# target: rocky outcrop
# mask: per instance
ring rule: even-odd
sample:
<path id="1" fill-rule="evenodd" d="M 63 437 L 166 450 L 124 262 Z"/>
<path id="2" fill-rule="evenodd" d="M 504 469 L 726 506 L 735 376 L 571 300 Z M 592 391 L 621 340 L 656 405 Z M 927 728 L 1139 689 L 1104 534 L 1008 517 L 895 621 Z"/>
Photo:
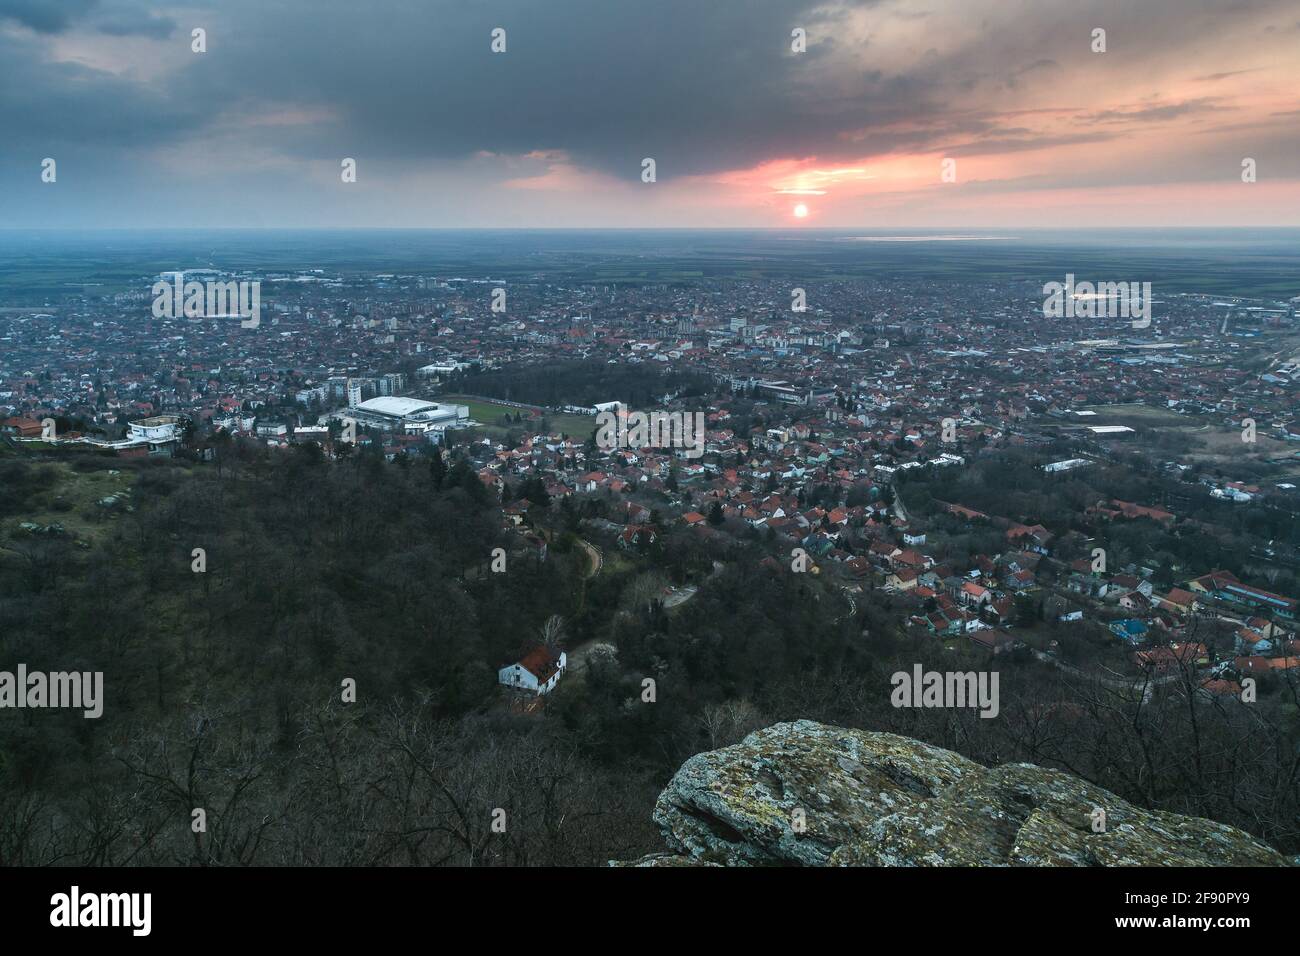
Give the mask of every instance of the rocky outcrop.
<path id="1" fill-rule="evenodd" d="M 692 756 L 678 771 L 658 799 L 653 815 L 671 851 L 621 865 L 1062 866 L 1289 865 L 1281 855 L 1238 829 L 1204 819 L 1139 809 L 1111 793 L 1065 773 L 1022 763 L 986 768 L 952 752 L 897 735 L 845 729 L 805 720 L 760 729 L 737 745 Z"/>

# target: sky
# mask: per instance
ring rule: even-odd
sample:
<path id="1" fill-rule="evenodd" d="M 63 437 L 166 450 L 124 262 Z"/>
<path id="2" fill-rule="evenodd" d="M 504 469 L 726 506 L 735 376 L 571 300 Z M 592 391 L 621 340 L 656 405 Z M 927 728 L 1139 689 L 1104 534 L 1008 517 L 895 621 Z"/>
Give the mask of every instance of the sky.
<path id="1" fill-rule="evenodd" d="M 0 0 L 0 228 L 627 227 L 1035 228 L 1300 225 L 1300 5 L 1294 0 L 370 0 L 224 0 L 165 7 L 135 0 Z M 343 159 L 356 160 L 356 182 L 343 182 Z M 192 50 L 194 29 L 205 30 L 206 53 Z M 643 182 L 644 159 L 654 159 L 655 182 Z M 1254 160 L 1255 182 L 1243 182 L 1243 161 Z M 44 160 L 54 159 L 54 182 L 42 181 Z M 497 28 L 504 30 L 505 52 L 491 49 Z M 1105 30 L 1105 52 L 1095 52 L 1097 29 Z"/>

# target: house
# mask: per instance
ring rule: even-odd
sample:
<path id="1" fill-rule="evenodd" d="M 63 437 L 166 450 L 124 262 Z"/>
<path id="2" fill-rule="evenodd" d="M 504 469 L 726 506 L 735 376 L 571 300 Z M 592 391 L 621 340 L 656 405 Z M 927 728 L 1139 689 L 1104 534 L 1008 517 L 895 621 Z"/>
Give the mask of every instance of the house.
<path id="1" fill-rule="evenodd" d="M 1075 572 L 1069 575 L 1066 586 L 1069 591 L 1088 596 L 1100 596 L 1105 587 L 1104 583 L 1092 576 Z"/>
<path id="2" fill-rule="evenodd" d="M 1010 590 L 1017 592 L 1021 592 L 1029 589 L 1035 586 L 1036 582 L 1034 573 L 1027 569 L 1014 572 L 1005 579 L 1005 586 Z"/>
<path id="3" fill-rule="evenodd" d="M 1134 653 L 1133 660 L 1140 667 L 1160 674 L 1186 667 L 1201 667 L 1209 665 L 1209 655 L 1205 644 L 1174 643 L 1168 646 L 1161 646 Z"/>
<path id="4" fill-rule="evenodd" d="M 886 587 L 892 587 L 898 590 L 910 590 L 916 587 L 919 574 L 915 569 L 907 568 L 901 568 L 892 572 L 885 578 Z"/>
<path id="5" fill-rule="evenodd" d="M 943 587 L 943 579 L 949 575 L 938 573 L 940 569 L 936 568 L 932 568 L 924 571 L 918 579 L 918 583 L 939 592 Z"/>
<path id="6" fill-rule="evenodd" d="M 1214 571 L 1193 580 L 1189 584 L 1188 588 L 1192 593 L 1200 594 L 1213 595 L 1223 587 L 1230 583 L 1239 583 L 1238 579 L 1231 572 L 1223 571 Z"/>
<path id="7" fill-rule="evenodd" d="M 966 636 L 977 646 L 998 655 L 1014 650 L 1018 642 L 1009 632 L 994 628 L 983 628 L 983 629 L 968 631 Z"/>
<path id="8" fill-rule="evenodd" d="M 1243 656 L 1234 658 L 1234 668 L 1243 675 L 1269 672 L 1272 668 L 1272 662 L 1270 658 L 1259 656 Z"/>
<path id="9" fill-rule="evenodd" d="M 1151 601 L 1143 594 L 1139 591 L 1134 590 L 1122 596 L 1119 601 L 1120 606 L 1127 610 L 1142 614 L 1146 614 L 1150 612 L 1152 607 Z"/>
<path id="10" fill-rule="evenodd" d="M 1190 582 L 1189 590 L 1198 594 L 1206 594 L 1219 600 L 1244 606 L 1258 612 L 1267 611 L 1288 621 L 1295 620 L 1300 609 L 1300 601 L 1244 584 L 1228 571 L 1214 571 Z"/>
<path id="11" fill-rule="evenodd" d="M 863 556 L 855 556 L 844 562 L 844 566 L 854 577 L 861 578 L 867 576 L 871 570 L 871 565 Z"/>
<path id="12" fill-rule="evenodd" d="M 619 534 L 618 541 L 619 547 L 625 550 L 647 545 L 653 544 L 657 538 L 656 529 L 653 525 L 646 524 L 642 525 L 631 525 L 627 527 Z"/>
<path id="13" fill-rule="evenodd" d="M 1113 498 L 1111 503 L 1115 509 L 1127 519 L 1147 518 L 1156 522 L 1167 525 L 1175 521 L 1175 515 L 1162 509 L 1142 505 Z"/>
<path id="14" fill-rule="evenodd" d="M 159 415 L 128 423 L 128 440 L 137 443 L 161 444 L 174 443 L 180 439 L 182 431 L 182 423 L 179 416 L 169 415 Z M 276 430 L 274 434 L 281 434 L 284 432 Z"/>
<path id="15" fill-rule="evenodd" d="M 1014 524 L 1006 532 L 1006 539 L 1028 550 L 1044 554 L 1048 552 L 1050 544 L 1053 539 L 1053 534 L 1040 524 L 1030 526 Z"/>
<path id="16" fill-rule="evenodd" d="M 937 610 L 920 619 L 930 631 L 940 636 L 946 636 L 960 633 L 962 629 L 963 619 L 960 613 L 955 611 Z"/>
<path id="17" fill-rule="evenodd" d="M 531 503 L 526 499 L 520 499 L 511 503 L 503 508 L 503 513 L 506 519 L 513 525 L 518 526 L 523 523 Z"/>
<path id="18" fill-rule="evenodd" d="M 1081 575 L 1096 575 L 1098 572 L 1094 570 L 1092 560 L 1085 558 L 1080 558 L 1070 562 L 1069 567 L 1071 572 Z"/>
<path id="19" fill-rule="evenodd" d="M 540 646 L 532 650 L 516 663 L 500 668 L 498 678 L 500 684 L 514 688 L 531 691 L 539 695 L 549 693 L 556 685 L 560 677 L 567 667 L 567 656 L 565 652 L 544 646 Z"/>
<path id="20" fill-rule="evenodd" d="M 1285 620 L 1295 620 L 1300 603 L 1296 599 L 1283 596 L 1244 584 L 1236 583 L 1226 583 L 1214 596 L 1231 603 L 1243 605 L 1254 610 L 1268 610 Z"/>
<path id="21" fill-rule="evenodd" d="M 989 590 L 972 581 L 968 581 L 962 584 L 959 598 L 964 604 L 980 606 L 985 604 L 992 600 L 992 595 Z"/>
<path id="22" fill-rule="evenodd" d="M 873 540 L 868 549 L 868 553 L 870 557 L 879 563 L 884 564 L 890 564 L 892 556 L 902 552 L 896 546 L 889 542 L 881 540 Z"/>
<path id="23" fill-rule="evenodd" d="M 1012 619 L 1015 613 L 1015 607 L 1013 597 L 1005 596 L 990 602 L 984 606 L 981 613 L 988 619 L 1003 623 Z"/>
<path id="24" fill-rule="evenodd" d="M 913 549 L 905 549 L 892 554 L 892 562 L 895 567 L 903 567 L 923 570 L 929 568 L 933 563 L 932 559 Z"/>
<path id="25" fill-rule="evenodd" d="M 21 417 L 11 417 L 0 424 L 0 429 L 21 438 L 39 438 L 43 433 L 43 427 L 40 421 Z"/>
<path id="26" fill-rule="evenodd" d="M 1150 598 L 1154 590 L 1153 585 L 1148 581 L 1142 579 L 1132 574 L 1122 573 L 1117 573 L 1110 579 L 1111 593 L 1118 593 L 1122 595 L 1132 591 L 1140 592 L 1145 597 Z"/>
<path id="27" fill-rule="evenodd" d="M 594 471 L 580 477 L 577 481 L 577 487 L 579 491 L 594 492 L 603 485 L 606 480 L 606 475 L 602 472 L 598 471 Z"/>
<path id="28" fill-rule="evenodd" d="M 1194 612 L 1199 606 L 1195 596 L 1192 592 L 1178 588 L 1171 588 L 1168 593 L 1158 600 L 1158 605 L 1162 608 L 1183 616 Z"/>
<path id="29" fill-rule="evenodd" d="M 1280 628 L 1277 623 L 1268 620 L 1260 617 L 1252 617 L 1246 621 L 1246 626 L 1256 631 L 1266 638 L 1272 638 L 1285 636 L 1284 629 Z"/>
<path id="30" fill-rule="evenodd" d="M 1260 633 L 1250 628 L 1243 627 L 1237 630 L 1234 642 L 1234 650 L 1238 655 L 1249 656 L 1261 656 L 1270 654 L 1273 650 L 1273 644 Z"/>
<path id="31" fill-rule="evenodd" d="M 1222 678 L 1208 678 L 1202 682 L 1200 689 L 1203 695 L 1210 697 L 1240 697 L 1242 693 L 1242 687 L 1238 682 Z"/>

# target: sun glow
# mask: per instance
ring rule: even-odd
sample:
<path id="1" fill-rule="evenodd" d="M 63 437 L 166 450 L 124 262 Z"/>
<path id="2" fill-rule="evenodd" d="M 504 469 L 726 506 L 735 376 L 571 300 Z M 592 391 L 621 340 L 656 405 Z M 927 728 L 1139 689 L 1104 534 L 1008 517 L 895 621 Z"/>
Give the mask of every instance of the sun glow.
<path id="1" fill-rule="evenodd" d="M 808 216 L 809 212 L 807 205 L 800 202 L 793 207 L 793 215 L 797 218 L 804 218 Z"/>

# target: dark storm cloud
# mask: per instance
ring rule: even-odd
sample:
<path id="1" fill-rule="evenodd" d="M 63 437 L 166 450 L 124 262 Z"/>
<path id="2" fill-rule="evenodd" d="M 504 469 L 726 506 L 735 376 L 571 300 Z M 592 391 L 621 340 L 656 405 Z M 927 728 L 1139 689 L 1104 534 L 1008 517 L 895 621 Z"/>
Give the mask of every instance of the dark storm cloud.
<path id="1" fill-rule="evenodd" d="M 866 125 L 886 107 L 867 96 L 833 103 L 821 102 L 811 82 L 834 37 L 816 32 L 805 12 L 812 2 L 660 0 L 646 4 L 585 0 L 560 4 L 516 0 L 500 4 L 412 7 L 403 13 L 401 29 L 376 29 L 371 11 L 359 8 L 305 22 L 297 12 L 268 11 L 256 34 L 241 38 L 231 55 L 234 78 L 256 73 L 259 91 L 290 102 L 312 102 L 334 109 L 342 118 L 339 128 L 284 144 L 308 154 L 336 155 L 340 149 L 370 150 L 392 158 L 459 157 L 481 150 L 510 154 L 539 149 L 563 149 L 585 164 L 634 178 L 643 156 L 655 156 L 674 175 L 752 164 L 778 152 L 812 153 L 847 127 Z M 809 27 L 809 52 L 800 58 L 789 54 L 791 28 Z M 508 52 L 496 56 L 489 51 L 489 31 L 498 25 L 507 29 Z M 234 100 L 246 90 L 230 89 L 223 98 Z M 211 42 L 214 53 L 224 40 L 214 33 Z"/>
<path id="2" fill-rule="evenodd" d="M 571 166 L 637 182 L 642 157 L 655 156 L 661 181 L 751 168 L 769 161 L 815 159 L 819 165 L 936 151 L 955 156 L 991 156 L 1118 140 L 1128 131 L 1202 115 L 1225 127 L 1248 118 L 1232 112 L 1231 81 L 1263 63 L 1236 37 L 1233 57 L 1204 57 L 1205 38 L 1226 37 L 1248 20 L 1252 37 L 1290 28 L 1294 0 L 1145 0 L 1139 5 L 1043 0 L 1022 7 L 997 0 L 878 0 L 383 0 L 362 4 L 330 0 L 196 0 L 173 13 L 161 4 L 106 0 L 0 0 L 0 162 L 30 170 L 32 158 L 56 154 L 78 163 L 86 184 L 125 164 L 185 177 L 206 183 L 219 175 L 201 160 L 219 155 L 239 196 L 276 195 L 268 169 L 301 179 L 309 164 L 356 157 L 368 174 L 464 176 L 482 182 L 537 175 L 547 160 L 522 163 L 512 157 L 542 151 Z M 1212 81 L 1223 101 L 1160 86 L 1156 76 Z M 1108 29 L 1109 53 L 1091 54 L 1088 34 L 1100 22 Z M 1159 172 L 1175 178 L 1202 161 L 1190 153 Z M 508 51 L 498 55 L 488 49 L 493 27 L 506 28 Z M 808 52 L 791 55 L 790 31 L 808 30 Z M 190 53 L 190 30 L 206 29 L 208 53 Z M 1136 163 L 1107 173 L 1140 181 L 1151 174 Z M 267 164 L 234 185 L 246 156 Z M 1279 150 L 1295 138 L 1279 129 L 1274 138 Z M 466 172 L 478 154 L 498 156 Z"/>
<path id="3" fill-rule="evenodd" d="M 99 0 L 0 0 L 0 23 L 10 21 L 47 35 L 62 34 L 81 24 L 110 36 L 139 36 L 166 38 L 175 30 L 175 22 L 170 18 L 151 11 L 129 0 L 115 0 L 108 4 L 101 4 Z"/>
<path id="4" fill-rule="evenodd" d="M 91 154 L 139 149 L 174 141 L 177 137 L 201 129 L 212 113 L 202 102 L 174 96 L 170 89 L 145 85 L 75 63 L 46 61 L 27 45 L 0 32 L 0 127 L 7 131 L 0 149 L 0 156 L 25 151 L 48 155 L 59 149 L 73 148 Z"/>
<path id="5" fill-rule="evenodd" d="M 266 147 L 308 160 L 358 154 L 399 164 L 466 158 L 479 151 L 507 154 L 560 149 L 584 166 L 635 180 L 643 156 L 655 156 L 665 177 L 753 165 L 775 156 L 845 153 L 842 133 L 934 111 L 927 92 L 942 97 L 942 85 L 925 78 L 856 70 L 829 87 L 824 82 L 841 41 L 834 32 L 853 11 L 873 9 L 878 3 L 828 5 L 817 0 L 658 0 L 654 3 L 612 3 L 607 0 L 402 3 L 385 6 L 284 3 L 272 6 L 233 0 L 192 18 L 207 29 L 209 51 L 171 77 L 163 90 L 105 79 L 99 91 L 74 69 L 41 64 L 29 57 L 0 66 L 0 80 L 30 83 L 34 71 L 58 109 L 60 134 L 85 144 L 99 143 L 105 118 L 146 148 L 156 140 L 148 113 L 166 116 L 175 136 L 193 127 L 184 117 L 199 103 L 210 121 L 245 122 L 245 131 L 223 129 L 223 137 L 246 135 Z M 67 31 L 79 15 L 86 30 L 170 35 L 171 21 L 94 19 L 88 4 L 71 4 L 47 21 L 47 30 Z M 336 119 L 283 131 L 254 125 L 261 115 L 287 107 L 326 112 Z M 31 112 L 10 99 L 0 120 L 23 130 Z M 489 33 L 497 25 L 507 29 L 508 52 L 496 56 L 489 51 Z M 808 53 L 792 56 L 790 31 L 798 25 L 808 29 Z M 183 23 L 173 42 L 188 45 L 189 23 Z"/>
<path id="6" fill-rule="evenodd" d="M 171 36 L 176 30 L 176 22 L 171 18 L 154 14 L 137 15 L 131 16 L 119 12 L 94 20 L 94 27 L 98 32 L 112 36 L 138 36 L 165 39 Z"/>
<path id="7" fill-rule="evenodd" d="M 1052 80 L 1067 52 L 1087 57 L 1083 38 L 1094 15 L 1061 3 L 1017 21 L 1017 34 L 949 45 L 940 29 L 918 59 L 884 72 L 873 63 L 872 32 L 854 37 L 851 54 L 841 33 L 860 15 L 901 18 L 931 12 L 885 3 L 827 3 L 820 0 L 665 0 L 614 3 L 609 0 L 515 0 L 466 4 L 460 0 L 351 4 L 230 0 L 192 18 L 208 30 L 209 51 L 181 69 L 162 90 L 108 83 L 118 107 L 110 111 L 124 136 L 151 141 L 152 114 L 174 117 L 200 102 L 210 120 L 255 122 L 259 115 L 288 105 L 327 112 L 336 119 L 285 133 L 249 125 L 247 134 L 266 146 L 308 159 L 361 154 L 399 163 L 462 158 L 481 151 L 510 154 L 563 149 L 580 164 L 632 179 L 644 155 L 658 158 L 662 175 L 682 175 L 751 166 L 774 157 L 838 157 L 907 144 L 907 136 L 854 136 L 910 117 L 943 129 L 955 92 L 1003 89 Z M 142 8 L 67 0 L 61 3 L 0 0 L 0 14 L 44 31 L 63 31 L 80 19 L 92 30 L 166 37 L 187 47 L 190 24 L 148 16 Z M 1178 5 L 1151 1 L 1141 17 L 1112 13 L 1112 45 L 1153 49 L 1204 34 L 1215 0 L 1182 0 Z M 64 130 L 82 138 L 101 135 L 105 96 L 72 71 L 45 71 L 41 88 L 57 99 Z M 1182 104 L 1126 114 L 1098 112 L 1098 121 L 1150 121 L 1209 104 Z M 803 56 L 790 55 L 790 30 L 806 27 L 810 49 Z M 489 51 L 489 32 L 499 25 L 507 30 L 508 52 L 497 56 Z M 1157 9 L 1176 6 L 1178 17 L 1155 17 Z M 916 144 L 939 139 L 933 132 L 909 137 Z M 19 83 L 13 65 L 1 69 Z"/>
<path id="8" fill-rule="evenodd" d="M 41 33 L 58 33 L 68 29 L 75 20 L 81 17 L 96 5 L 97 0 L 0 0 L 0 21 L 11 20 Z"/>

